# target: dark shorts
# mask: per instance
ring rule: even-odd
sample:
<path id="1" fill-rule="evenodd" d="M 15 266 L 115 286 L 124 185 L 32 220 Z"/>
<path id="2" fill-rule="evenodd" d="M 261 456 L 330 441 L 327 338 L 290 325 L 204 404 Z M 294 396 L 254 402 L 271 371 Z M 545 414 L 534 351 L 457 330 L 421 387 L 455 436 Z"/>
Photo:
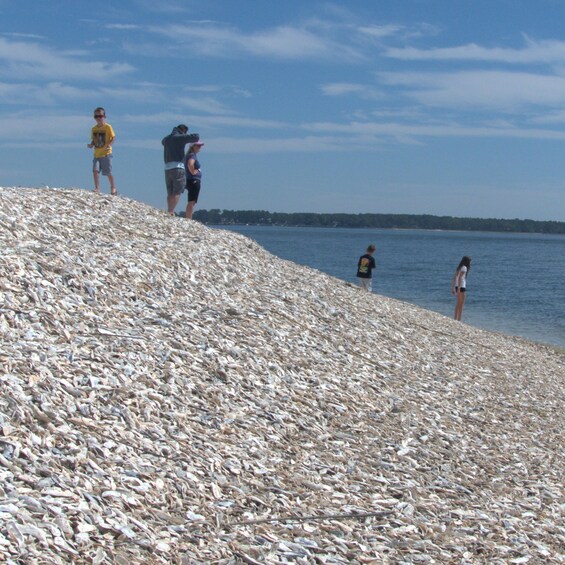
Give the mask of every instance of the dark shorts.
<path id="1" fill-rule="evenodd" d="M 458 291 L 461 293 L 465 293 L 466 292 L 466 288 L 462 288 Z M 457 294 L 458 288 L 459 287 L 455 287 L 455 290 Z"/>
<path id="2" fill-rule="evenodd" d="M 188 191 L 188 201 L 197 203 L 199 195 L 201 184 L 201 179 L 190 179 L 186 181 L 186 187 Z"/>
<path id="3" fill-rule="evenodd" d="M 100 157 L 95 157 L 93 160 L 93 172 L 100 172 L 104 176 L 108 176 L 112 171 L 112 164 L 111 162 L 112 158 L 112 154 Z"/>
<path id="4" fill-rule="evenodd" d="M 186 176 L 184 168 L 177 168 L 165 170 L 165 176 L 167 192 L 170 196 L 176 195 L 180 195 L 184 192 L 186 180 Z"/>

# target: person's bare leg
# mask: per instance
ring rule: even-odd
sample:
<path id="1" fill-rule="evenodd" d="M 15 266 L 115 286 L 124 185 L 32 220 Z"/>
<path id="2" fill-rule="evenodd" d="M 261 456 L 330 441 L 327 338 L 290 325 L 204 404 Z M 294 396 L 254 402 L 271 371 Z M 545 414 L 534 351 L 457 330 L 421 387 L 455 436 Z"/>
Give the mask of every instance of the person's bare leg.
<path id="1" fill-rule="evenodd" d="M 455 314 L 454 316 L 455 320 L 459 321 L 461 320 L 463 308 L 465 300 L 465 293 L 461 292 L 457 292 L 457 300 L 455 310 Z"/>
<path id="2" fill-rule="evenodd" d="M 197 203 L 193 201 L 189 201 L 186 208 L 186 219 L 192 219 L 193 211 L 196 204 Z"/>
<path id="3" fill-rule="evenodd" d="M 111 195 L 116 195 L 117 193 L 115 186 L 115 183 L 113 175 L 111 173 L 107 175 L 110 183 L 110 187 Z"/>
<path id="4" fill-rule="evenodd" d="M 95 193 L 99 193 L 100 192 L 99 179 L 99 172 L 96 170 L 93 171 L 94 188 L 95 186 L 94 191 Z"/>
<path id="5" fill-rule="evenodd" d="M 179 194 L 177 195 L 168 195 L 167 197 L 167 201 L 168 211 L 169 215 L 174 216 L 175 212 L 175 209 L 179 201 L 181 195 Z"/>

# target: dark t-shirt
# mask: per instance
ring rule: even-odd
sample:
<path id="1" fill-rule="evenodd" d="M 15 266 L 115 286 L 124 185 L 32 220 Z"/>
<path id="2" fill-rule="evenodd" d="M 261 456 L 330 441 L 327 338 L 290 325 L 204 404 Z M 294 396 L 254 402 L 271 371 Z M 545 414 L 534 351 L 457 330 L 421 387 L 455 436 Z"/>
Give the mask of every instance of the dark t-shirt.
<path id="1" fill-rule="evenodd" d="M 184 150 L 186 145 L 190 143 L 194 143 L 199 140 L 199 134 L 197 133 L 191 134 L 183 133 L 176 127 L 172 129 L 172 133 L 162 139 L 162 144 L 164 147 L 164 162 L 169 163 L 173 162 L 182 163 L 184 158 Z"/>
<path id="2" fill-rule="evenodd" d="M 187 180 L 196 180 L 194 179 L 200 180 L 202 176 L 200 169 L 200 164 L 197 158 L 196 153 L 190 152 L 186 155 L 185 164 L 186 174 Z M 194 176 L 190 171 L 188 165 L 190 159 L 194 159 L 194 169 L 200 171 Z"/>
<path id="3" fill-rule="evenodd" d="M 375 260 L 373 256 L 369 254 L 364 254 L 359 258 L 358 264 L 357 277 L 362 278 L 372 278 L 372 269 L 376 268 L 376 264 Z"/>

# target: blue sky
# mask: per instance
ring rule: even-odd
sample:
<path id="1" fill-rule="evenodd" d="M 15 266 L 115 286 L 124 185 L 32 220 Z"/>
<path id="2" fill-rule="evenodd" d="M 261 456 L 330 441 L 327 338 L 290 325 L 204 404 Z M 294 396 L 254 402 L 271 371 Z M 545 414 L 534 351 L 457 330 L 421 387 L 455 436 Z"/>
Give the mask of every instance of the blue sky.
<path id="1" fill-rule="evenodd" d="M 281 0 L 124 0 L 109 2 L 0 0 L 0 186 L 57 186 L 91 188 L 91 150 L 87 149 L 94 107 L 103 105 L 117 136 L 114 148 L 114 172 L 120 194 L 164 209 L 165 197 L 161 140 L 177 123 L 186 123 L 207 143 L 199 156 L 204 174 L 199 208 L 252 209 L 287 212 L 405 213 L 565 221 L 565 0 L 360 0 L 336 2 Z M 109 191 L 105 177 L 101 189 Z"/>

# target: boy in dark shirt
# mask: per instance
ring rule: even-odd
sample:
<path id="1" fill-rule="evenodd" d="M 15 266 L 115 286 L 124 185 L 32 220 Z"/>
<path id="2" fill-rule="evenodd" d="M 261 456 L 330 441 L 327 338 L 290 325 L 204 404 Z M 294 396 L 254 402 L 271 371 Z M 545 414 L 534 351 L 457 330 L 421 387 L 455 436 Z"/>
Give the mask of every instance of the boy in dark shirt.
<path id="1" fill-rule="evenodd" d="M 373 255 L 376 249 L 376 245 L 370 244 L 367 248 L 366 253 L 359 258 L 357 270 L 357 277 L 359 280 L 360 287 L 365 290 L 371 292 L 372 290 L 372 270 L 376 268 L 376 263 Z"/>

